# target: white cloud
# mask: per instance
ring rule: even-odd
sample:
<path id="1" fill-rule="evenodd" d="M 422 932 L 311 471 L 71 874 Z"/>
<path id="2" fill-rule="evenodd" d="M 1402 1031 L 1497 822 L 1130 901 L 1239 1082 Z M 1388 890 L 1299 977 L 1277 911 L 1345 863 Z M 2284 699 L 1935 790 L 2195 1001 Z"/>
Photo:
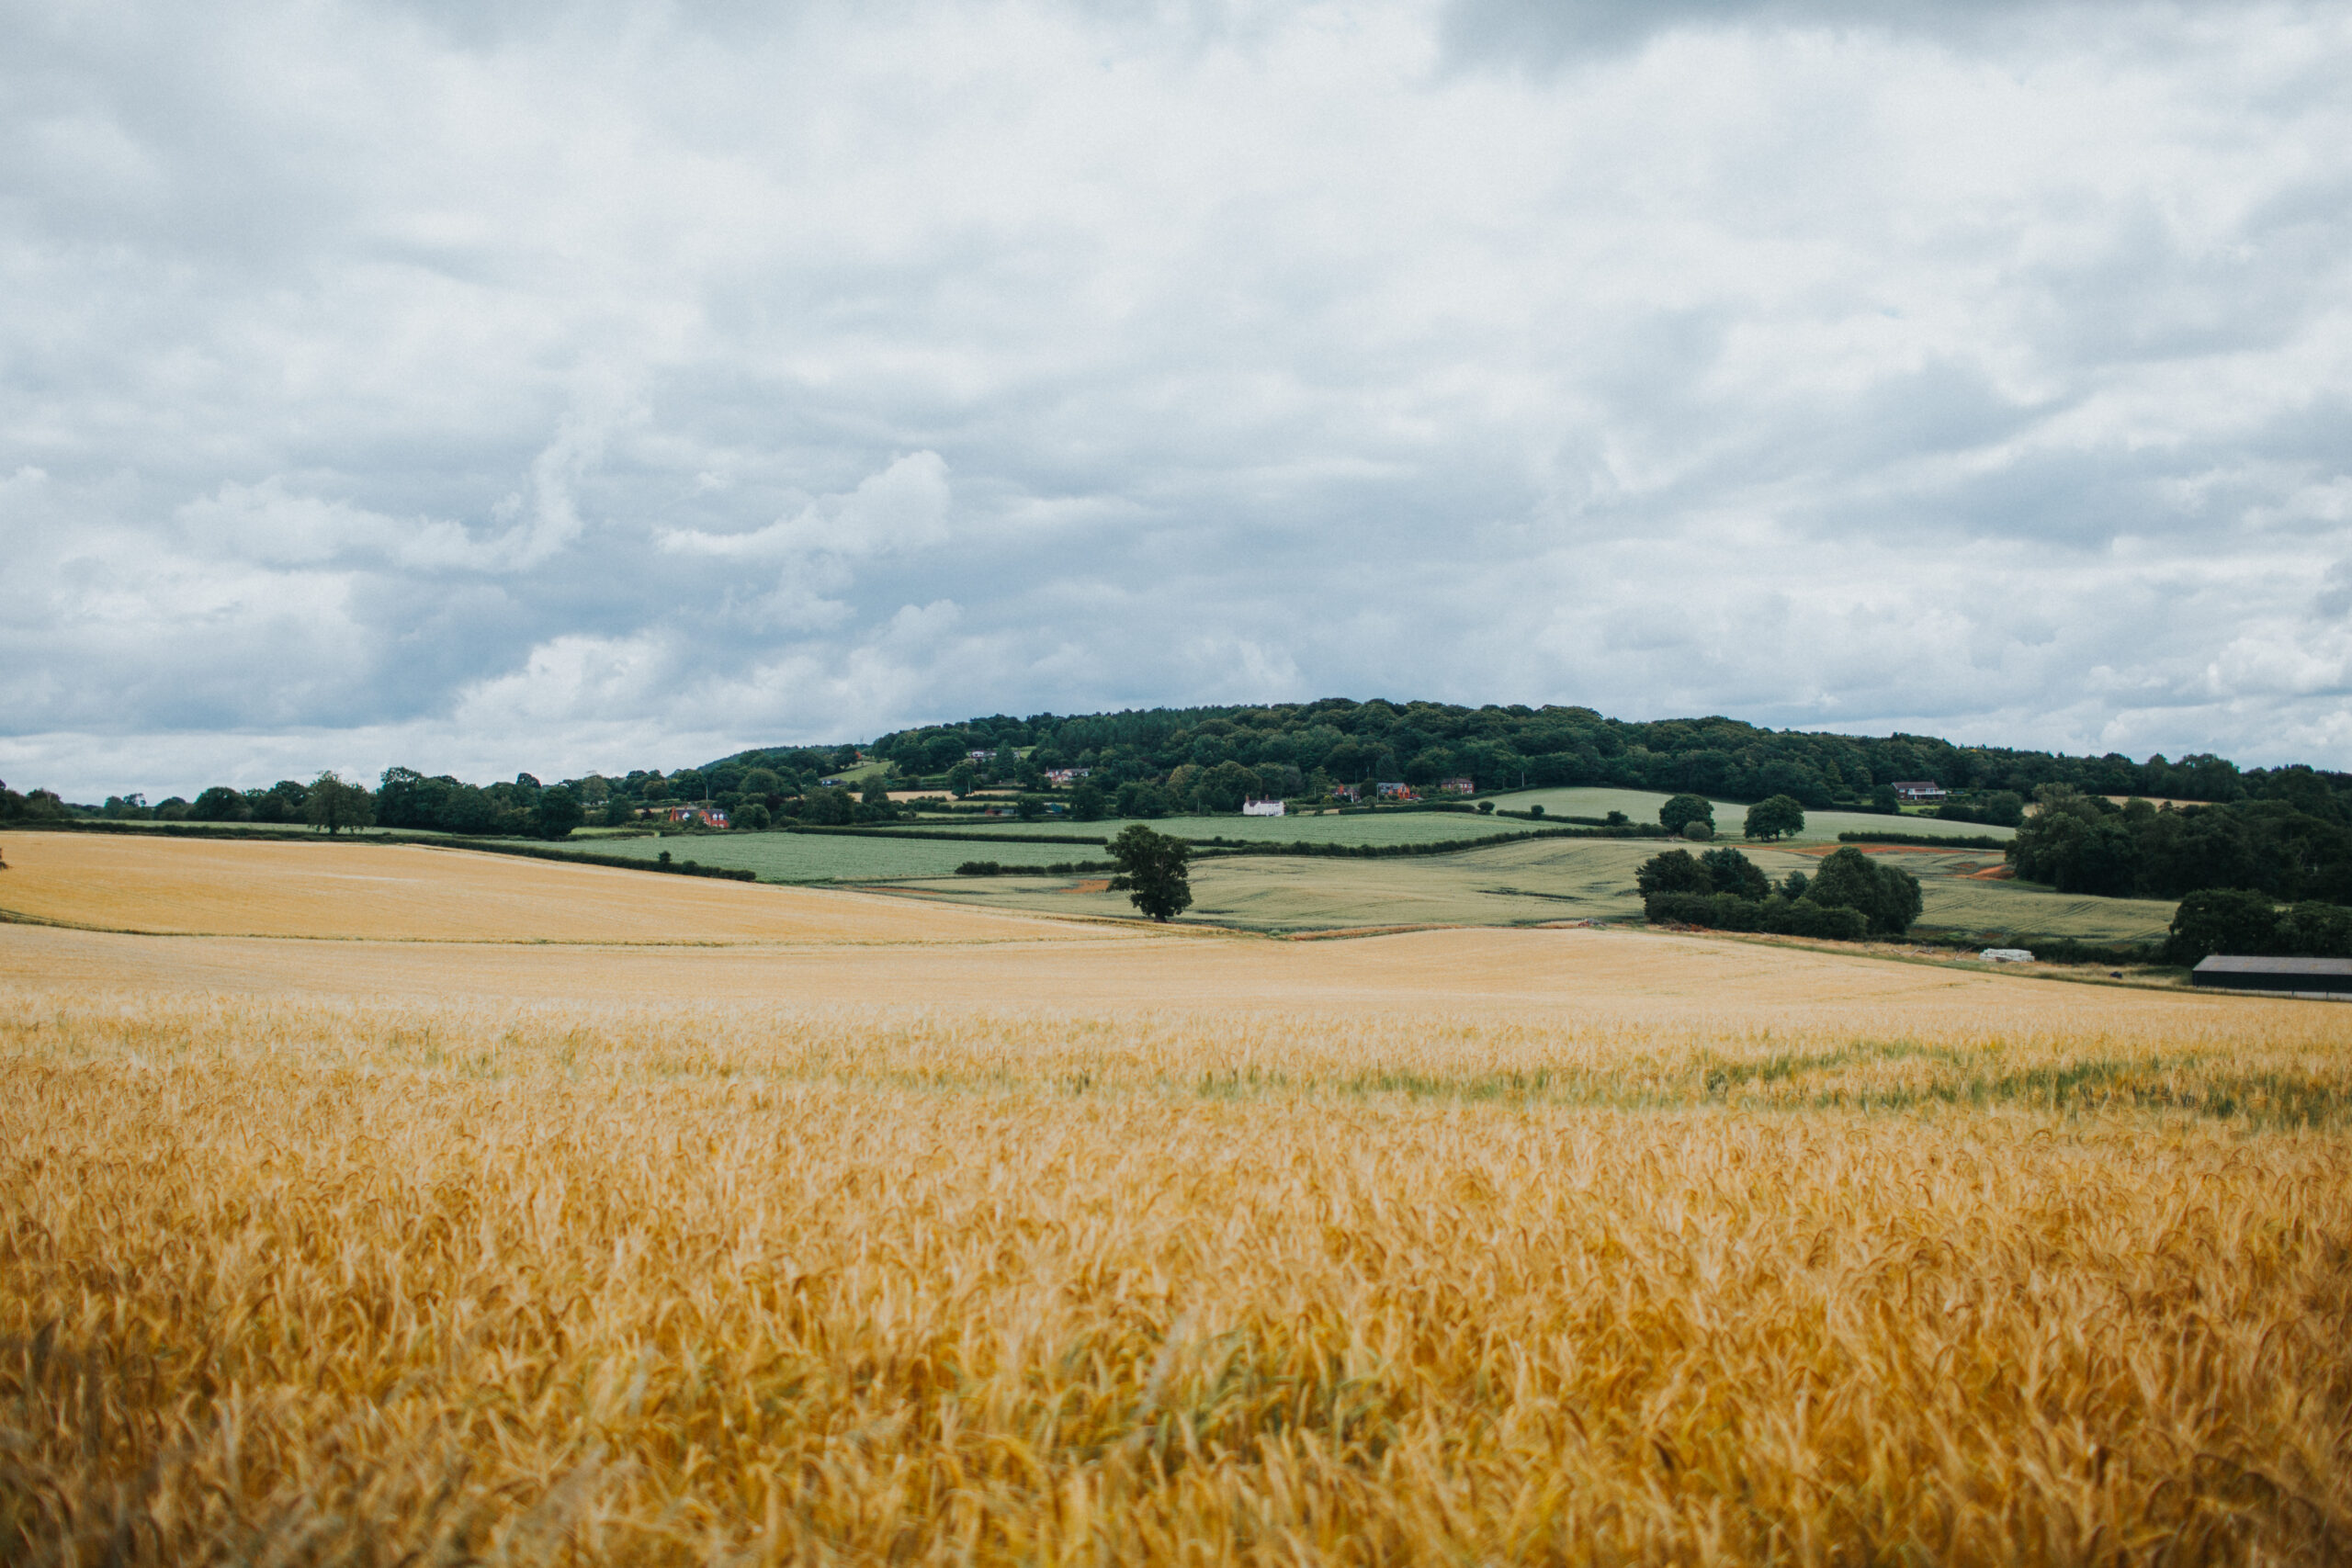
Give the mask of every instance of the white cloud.
<path id="1" fill-rule="evenodd" d="M 140 1 L 103 10 L 19 8 L 0 79 L 0 758 L 74 791 L 194 786 L 293 754 L 513 771 L 674 762 L 761 739 L 844 738 L 961 713 L 1332 693 L 1583 702 L 1628 716 L 1725 710 L 1770 723 L 1932 728 L 1971 739 L 2351 762 L 2342 568 L 2352 557 L 2352 17 L 2325 6 L 1865 6 L 1860 0 L 1124 7 L 1051 3 L 695 10 L 231 1 L 199 14 Z"/>

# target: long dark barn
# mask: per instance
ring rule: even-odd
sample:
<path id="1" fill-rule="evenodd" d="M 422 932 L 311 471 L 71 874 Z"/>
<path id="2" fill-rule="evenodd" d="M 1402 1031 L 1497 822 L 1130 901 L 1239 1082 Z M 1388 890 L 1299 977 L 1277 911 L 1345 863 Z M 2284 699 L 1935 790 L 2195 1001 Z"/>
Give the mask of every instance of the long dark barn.
<path id="1" fill-rule="evenodd" d="M 2192 971 L 2191 982 L 2194 986 L 2313 996 L 2341 997 L 2352 1000 L 2352 959 L 2225 956 L 2215 954 L 2203 959 Z"/>

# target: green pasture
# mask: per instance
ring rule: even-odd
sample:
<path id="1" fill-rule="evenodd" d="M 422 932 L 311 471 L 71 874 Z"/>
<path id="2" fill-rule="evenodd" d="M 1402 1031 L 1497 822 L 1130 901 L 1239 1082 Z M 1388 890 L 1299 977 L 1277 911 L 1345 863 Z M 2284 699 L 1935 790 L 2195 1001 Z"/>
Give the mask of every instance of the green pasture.
<path id="1" fill-rule="evenodd" d="M 1528 830 L 1544 825 L 1476 813 L 1394 811 L 1294 815 L 1276 818 L 1233 816 L 1174 817 L 1148 820 L 1142 824 L 1159 832 L 1191 841 L 1219 838 L 1248 842 L 1384 845 L 1432 843 Z M 1111 838 L 1131 824 L 1128 819 L 1075 822 L 1064 818 L 1050 818 L 1029 824 L 1009 819 L 916 823 L 912 827 L 958 832 L 974 831 L 1014 839 L 1034 833 Z M 1098 851 L 1072 846 L 1074 855 L 1099 854 Z M 989 853 L 986 846 L 975 846 L 979 852 Z"/>
<path id="2" fill-rule="evenodd" d="M 582 852 L 653 861 L 666 849 L 676 861 L 693 860 L 706 866 L 751 870 L 760 880 L 776 882 L 863 881 L 944 876 L 965 861 L 979 859 L 1037 865 L 1102 859 L 1103 852 L 1091 846 L 1023 843 L 979 843 L 896 838 L 765 832 L 734 832 L 722 834 L 646 837 L 580 844 Z"/>
<path id="3" fill-rule="evenodd" d="M 1548 816 L 1604 818 L 1611 810 L 1623 811 L 1633 821 L 1656 824 L 1667 793 L 1594 786 L 1530 789 L 1494 796 L 1498 810 L 1521 811 L 1540 803 Z M 1796 841 L 1834 840 L 1843 832 L 1894 832 L 1941 837 L 2012 837 L 2015 829 L 1914 816 L 1895 818 L 1872 813 L 1807 811 L 1805 827 Z M 1719 840 L 1738 840 L 1747 806 L 1714 800 L 1714 823 Z"/>

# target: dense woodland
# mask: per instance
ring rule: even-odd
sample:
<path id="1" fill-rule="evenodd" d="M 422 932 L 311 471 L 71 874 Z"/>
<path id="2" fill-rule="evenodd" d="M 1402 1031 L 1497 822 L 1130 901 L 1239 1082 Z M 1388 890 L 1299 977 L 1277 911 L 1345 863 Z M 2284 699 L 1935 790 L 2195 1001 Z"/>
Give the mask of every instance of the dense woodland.
<path id="1" fill-rule="evenodd" d="M 1891 805 L 1896 781 L 1929 780 L 1971 795 L 2008 792 L 2028 799 L 2043 784 L 2067 784 L 2084 792 L 2220 802 L 2264 793 L 2268 776 L 2208 754 L 2136 761 L 2118 754 L 2086 758 L 2000 748 L 1963 747 L 1933 738 L 1899 734 L 1883 738 L 1771 730 L 1724 717 L 1627 723 L 1579 707 L 1481 706 L 1328 699 L 1306 705 L 1147 710 L 1080 716 L 989 717 L 884 735 L 868 750 L 912 774 L 942 774 L 972 750 L 1035 749 L 1026 760 L 1040 769 L 1089 766 L 1111 787 L 1134 780 L 1170 785 L 1187 766 L 1203 774 L 1228 763 L 1251 771 L 1263 785 L 1342 784 L 1394 780 L 1419 784 L 1466 775 L 1483 791 L 1538 785 L 1612 785 L 1750 801 L 1785 793 L 1813 809 Z M 2352 774 L 2319 774 L 2327 789 L 2352 795 Z"/>

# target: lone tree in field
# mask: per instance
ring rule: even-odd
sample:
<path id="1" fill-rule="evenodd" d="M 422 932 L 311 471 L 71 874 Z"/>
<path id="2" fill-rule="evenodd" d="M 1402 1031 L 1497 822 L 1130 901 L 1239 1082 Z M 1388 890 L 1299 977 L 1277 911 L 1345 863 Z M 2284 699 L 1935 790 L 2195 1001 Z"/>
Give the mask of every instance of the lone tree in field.
<path id="1" fill-rule="evenodd" d="M 1659 818 L 1661 825 L 1670 833 L 1681 833 L 1690 822 L 1702 822 L 1713 829 L 1713 805 L 1702 796 L 1688 793 L 1673 795 L 1660 807 Z"/>
<path id="2" fill-rule="evenodd" d="M 1112 891 L 1128 891 L 1135 908 L 1156 920 L 1163 922 L 1190 906 L 1193 900 L 1187 873 L 1191 846 L 1139 823 L 1130 825 L 1108 844 L 1108 852 L 1120 869 L 1109 885 Z"/>
<path id="3" fill-rule="evenodd" d="M 373 797 L 364 786 L 345 782 L 333 770 L 322 773 L 307 790 L 304 799 L 304 818 L 311 826 L 325 829 L 331 836 L 345 829 L 356 829 L 371 825 L 374 819 Z"/>
<path id="4" fill-rule="evenodd" d="M 1778 794 L 1749 807 L 1745 818 L 1744 829 L 1747 838 L 1769 840 L 1785 835 L 1792 835 L 1803 830 L 1805 819 L 1802 804 L 1792 796 Z"/>

